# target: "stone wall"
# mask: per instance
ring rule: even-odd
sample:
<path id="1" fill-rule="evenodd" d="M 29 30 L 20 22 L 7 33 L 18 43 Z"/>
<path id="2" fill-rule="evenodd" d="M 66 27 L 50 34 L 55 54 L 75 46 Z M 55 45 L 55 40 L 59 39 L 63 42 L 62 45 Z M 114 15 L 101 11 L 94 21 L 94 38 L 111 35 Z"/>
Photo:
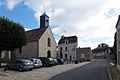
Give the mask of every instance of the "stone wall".
<path id="1" fill-rule="evenodd" d="M 57 56 L 56 46 L 57 46 L 55 39 L 50 28 L 48 27 L 47 29 L 39 40 L 39 57 L 47 57 L 47 52 L 50 51 L 51 53 L 51 57 L 52 57 L 56 58 Z M 48 38 L 50 38 L 51 45 L 49 48 L 48 45 Z"/>

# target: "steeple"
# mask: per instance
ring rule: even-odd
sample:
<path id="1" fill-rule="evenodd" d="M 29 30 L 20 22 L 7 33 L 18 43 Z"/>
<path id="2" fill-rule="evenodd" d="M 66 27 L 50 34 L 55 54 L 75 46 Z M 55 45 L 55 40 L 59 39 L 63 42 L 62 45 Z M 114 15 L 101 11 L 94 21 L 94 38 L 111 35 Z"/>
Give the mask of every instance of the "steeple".
<path id="1" fill-rule="evenodd" d="M 40 16 L 40 28 L 43 29 L 49 26 L 49 16 L 47 16 L 45 12 Z"/>

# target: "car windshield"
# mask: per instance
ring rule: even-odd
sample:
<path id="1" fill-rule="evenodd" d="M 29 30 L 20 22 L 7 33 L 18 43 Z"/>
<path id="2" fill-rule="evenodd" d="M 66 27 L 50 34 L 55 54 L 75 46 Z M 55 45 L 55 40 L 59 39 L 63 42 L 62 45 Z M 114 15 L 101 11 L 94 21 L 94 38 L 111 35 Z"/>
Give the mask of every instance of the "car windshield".
<path id="1" fill-rule="evenodd" d="M 48 59 L 51 61 L 54 59 L 50 58 Z"/>
<path id="2" fill-rule="evenodd" d="M 36 59 L 34 63 L 40 63 L 42 62 L 38 59 Z"/>
<path id="3" fill-rule="evenodd" d="M 29 60 L 23 60 L 21 61 L 25 64 L 31 64 L 33 63 Z"/>

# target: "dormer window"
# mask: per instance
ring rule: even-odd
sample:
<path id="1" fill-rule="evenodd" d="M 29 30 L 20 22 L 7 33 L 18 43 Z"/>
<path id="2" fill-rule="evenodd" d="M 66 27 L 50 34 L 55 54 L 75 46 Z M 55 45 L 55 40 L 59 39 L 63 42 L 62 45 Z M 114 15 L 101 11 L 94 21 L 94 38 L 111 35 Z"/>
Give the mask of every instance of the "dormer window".
<path id="1" fill-rule="evenodd" d="M 68 44 L 68 40 L 65 40 L 65 44 Z"/>

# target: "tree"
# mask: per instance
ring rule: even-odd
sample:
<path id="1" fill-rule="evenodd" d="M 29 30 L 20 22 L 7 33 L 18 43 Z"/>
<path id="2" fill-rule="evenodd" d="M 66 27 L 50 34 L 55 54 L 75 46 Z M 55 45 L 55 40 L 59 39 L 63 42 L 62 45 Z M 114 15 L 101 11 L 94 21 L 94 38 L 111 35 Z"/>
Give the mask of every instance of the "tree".
<path id="1" fill-rule="evenodd" d="M 99 44 L 97 48 L 105 48 L 110 47 L 106 44 L 104 43 L 100 43 L 102 44 Z"/>
<path id="2" fill-rule="evenodd" d="M 21 48 L 22 46 L 26 44 L 26 38 L 25 31 L 22 25 L 18 23 L 12 21 L 5 17 L 0 17 L 0 53 L 4 50 L 11 51 L 15 50 L 17 48 Z"/>

